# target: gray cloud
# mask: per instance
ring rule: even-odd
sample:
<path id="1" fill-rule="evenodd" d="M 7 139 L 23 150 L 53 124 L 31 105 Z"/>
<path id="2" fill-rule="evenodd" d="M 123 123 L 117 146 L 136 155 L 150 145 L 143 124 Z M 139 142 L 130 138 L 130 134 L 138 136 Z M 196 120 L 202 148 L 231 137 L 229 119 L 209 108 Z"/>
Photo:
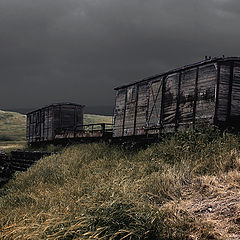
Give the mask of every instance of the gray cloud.
<path id="1" fill-rule="evenodd" d="M 239 38 L 240 2 L 236 0 L 181 0 L 134 0 L 128 1 L 116 0 L 0 0 L 0 7 L 0 99 L 1 107 L 33 107 L 59 101 L 72 101 L 88 105 L 112 105 L 114 101 L 114 94 L 113 87 L 179 66 L 200 60 L 206 55 L 239 55 Z"/>

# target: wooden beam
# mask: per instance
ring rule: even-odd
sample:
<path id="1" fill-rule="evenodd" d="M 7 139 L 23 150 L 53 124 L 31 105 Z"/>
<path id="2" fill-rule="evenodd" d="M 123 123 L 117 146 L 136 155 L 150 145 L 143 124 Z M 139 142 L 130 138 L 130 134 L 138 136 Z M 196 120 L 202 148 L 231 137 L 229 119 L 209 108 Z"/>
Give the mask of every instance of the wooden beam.
<path id="1" fill-rule="evenodd" d="M 178 87 L 176 106 L 175 121 L 175 130 L 176 132 L 179 126 L 179 110 L 180 102 L 181 88 L 182 72 L 179 73 L 178 83 Z"/>
<path id="2" fill-rule="evenodd" d="M 55 138 L 55 129 L 54 116 L 54 112 L 55 108 L 56 107 L 52 106 L 51 110 L 52 118 L 51 116 L 52 125 L 51 123 L 52 129 L 51 128 L 52 135 L 52 140 L 56 139 Z"/>
<path id="3" fill-rule="evenodd" d="M 227 116 L 227 121 L 231 120 L 230 119 L 231 110 L 232 96 L 232 92 L 233 76 L 234 67 L 234 63 L 233 60 L 230 64 L 230 75 L 229 86 L 228 101 Z"/>
<path id="4" fill-rule="evenodd" d="M 136 100 L 135 108 L 134 123 L 134 130 L 133 135 L 137 134 L 136 133 L 136 124 L 137 114 L 138 102 L 138 98 L 139 86 L 137 83 L 136 95 L 136 99 L 135 102 Z"/>
<path id="5" fill-rule="evenodd" d="M 196 109 L 198 97 L 198 87 L 199 71 L 199 67 L 197 67 L 196 69 L 196 73 L 195 88 L 194 98 L 193 113 L 193 125 L 195 125 L 196 121 Z"/>
<path id="6" fill-rule="evenodd" d="M 164 106 L 164 99 L 166 87 L 166 83 L 167 75 L 165 75 L 162 80 L 163 81 L 162 88 L 162 93 L 161 106 L 160 121 L 159 120 L 160 126 L 160 130 L 164 129 L 163 128 L 163 122 Z"/>
<path id="7" fill-rule="evenodd" d="M 215 108 L 214 119 L 214 123 L 212 124 L 216 125 L 218 121 L 218 113 L 219 101 L 219 97 L 220 81 L 220 73 L 221 67 L 220 63 L 217 63 L 217 69 L 216 84 L 215 99 Z"/>
<path id="8" fill-rule="evenodd" d="M 122 132 L 122 136 L 124 136 L 125 121 L 126 114 L 126 110 L 127 98 L 127 89 L 126 87 L 125 96 L 125 100 L 124 113 L 123 119 Z"/>

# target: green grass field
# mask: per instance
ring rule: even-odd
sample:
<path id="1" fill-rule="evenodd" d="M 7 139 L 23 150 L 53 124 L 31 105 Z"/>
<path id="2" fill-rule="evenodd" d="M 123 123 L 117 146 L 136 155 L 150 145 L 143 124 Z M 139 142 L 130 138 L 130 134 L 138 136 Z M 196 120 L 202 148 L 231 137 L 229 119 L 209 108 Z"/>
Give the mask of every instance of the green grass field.
<path id="1" fill-rule="evenodd" d="M 84 124 L 100 123 L 110 123 L 111 125 L 112 121 L 112 117 L 110 116 L 95 115 L 93 114 L 85 114 L 84 117 Z"/>
<path id="2" fill-rule="evenodd" d="M 25 136 L 26 132 L 25 129 L 26 116 L 19 113 L 3 111 L 0 110 L 0 149 L 8 150 L 11 149 L 21 148 L 25 146 Z"/>
<path id="3" fill-rule="evenodd" d="M 206 131 L 191 131 L 174 135 L 143 149 L 125 149 L 115 145 L 97 144 L 83 144 L 67 147 L 62 152 L 40 160 L 26 172 L 17 173 L 11 181 L 0 190 L 0 239 L 6 240 L 25 239 L 34 240 L 41 239 L 61 239 L 65 240 L 76 239 L 150 240 L 211 239 L 238 239 L 240 234 L 240 137 L 228 133 L 222 134 L 210 129 Z"/>

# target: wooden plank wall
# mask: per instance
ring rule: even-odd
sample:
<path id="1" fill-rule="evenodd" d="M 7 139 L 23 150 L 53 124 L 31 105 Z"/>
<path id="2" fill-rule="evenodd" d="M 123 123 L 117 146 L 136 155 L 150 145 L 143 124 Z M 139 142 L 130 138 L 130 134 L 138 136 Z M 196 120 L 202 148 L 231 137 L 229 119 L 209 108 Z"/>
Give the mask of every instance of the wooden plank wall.
<path id="1" fill-rule="evenodd" d="M 196 122 L 202 121 L 203 119 L 209 122 L 212 122 L 214 117 L 215 103 L 215 93 L 216 77 L 217 71 L 215 66 L 212 64 L 200 67 L 197 67 L 180 72 L 172 74 L 166 77 L 163 92 L 163 99 L 159 96 L 157 100 L 157 107 L 155 110 L 156 114 L 149 114 L 150 119 L 148 118 L 147 126 L 152 127 L 161 125 L 162 132 L 171 132 L 188 127 Z M 153 100 L 153 96 L 157 90 L 152 90 L 151 89 L 149 99 L 149 107 L 148 111 L 152 112 Z M 155 83 L 156 89 L 160 82 L 152 83 L 152 89 Z M 162 116 L 158 117 L 159 110 L 162 108 Z M 157 133 L 156 131 L 150 130 L 149 133 Z M 158 121 L 162 118 L 162 123 Z M 161 107 L 162 103 L 163 107 Z"/>
<path id="2" fill-rule="evenodd" d="M 62 104 L 63 105 L 55 105 L 57 106 L 52 105 L 48 107 L 43 108 L 36 111 L 27 115 L 27 140 L 29 143 L 43 141 L 51 141 L 55 139 L 55 135 L 62 133 L 62 131 L 68 130 L 73 131 L 77 124 L 83 125 L 83 106 Z"/>
<path id="3" fill-rule="evenodd" d="M 216 91 L 217 73 L 217 66 L 214 64 L 208 64 L 210 65 L 206 65 L 199 67 L 198 85 L 197 88 L 198 90 L 196 106 L 196 122 L 207 122 L 212 124 L 214 120 L 215 108 L 215 95 Z"/>
<path id="4" fill-rule="evenodd" d="M 135 112 L 137 96 L 137 85 L 134 85 L 127 88 L 127 93 L 125 110 L 124 127 L 124 136 L 132 136 L 134 133 L 134 126 Z"/>
<path id="5" fill-rule="evenodd" d="M 73 129 L 76 124 L 75 107 L 73 106 L 66 106 L 68 105 L 64 106 L 65 105 L 61 106 L 61 127 L 64 129 L 69 129 L 69 130 Z"/>
<path id="6" fill-rule="evenodd" d="M 119 89 L 116 94 L 116 101 L 115 105 L 114 118 L 113 137 L 117 137 L 137 135 L 141 135 L 145 134 L 145 129 L 147 116 L 149 88 L 149 83 L 139 83 L 141 84 L 136 84 L 123 89 Z"/>
<path id="7" fill-rule="evenodd" d="M 52 120 L 53 116 L 51 107 L 47 107 L 34 112 L 27 115 L 27 141 L 30 143 L 37 142 L 41 141 L 52 140 L 53 129 L 52 126 Z"/>
<path id="8" fill-rule="evenodd" d="M 78 125 L 82 125 L 83 123 L 83 108 L 82 106 L 74 105 L 56 105 L 58 106 L 54 106 L 53 110 L 54 116 L 54 137 L 59 134 L 61 134 L 67 131 L 74 131 L 75 126 Z"/>
<path id="9" fill-rule="evenodd" d="M 161 112 L 162 103 L 163 83 L 163 78 L 161 78 L 150 83 L 149 94 L 148 117 L 147 115 L 147 127 L 151 128 L 158 127 L 160 128 Z M 151 134 L 157 133 L 156 131 L 152 130 L 148 132 Z"/>
<path id="10" fill-rule="evenodd" d="M 54 109 L 54 129 L 55 135 L 58 134 L 62 133 L 61 132 L 61 106 L 59 105 L 57 106 L 55 106 Z"/>
<path id="11" fill-rule="evenodd" d="M 231 100 L 231 117 L 234 121 L 238 121 L 239 124 L 240 118 L 240 63 L 236 63 L 234 64 L 233 77 L 232 89 Z"/>
<path id="12" fill-rule="evenodd" d="M 181 75 L 180 82 L 180 95 L 179 112 L 178 116 L 176 120 L 177 125 L 176 128 L 179 127 L 179 129 L 187 127 L 191 124 L 193 124 L 194 118 L 194 108 L 195 92 L 196 84 L 197 72 L 197 68 L 196 68 L 184 71 Z"/>
<path id="13" fill-rule="evenodd" d="M 179 73 L 173 73 L 175 74 L 168 75 L 166 79 L 164 92 L 163 107 L 163 114 L 162 120 L 163 128 L 163 132 L 170 132 L 174 131 L 176 123 L 176 118 L 177 100 L 179 84 Z"/>
<path id="14" fill-rule="evenodd" d="M 114 114 L 114 122 L 113 133 L 113 137 L 121 137 L 123 134 L 123 128 L 125 111 L 126 93 L 126 89 L 118 89 L 120 90 L 116 91 L 115 105 Z"/>
<path id="15" fill-rule="evenodd" d="M 79 125 L 83 125 L 84 123 L 84 119 L 83 121 L 84 116 L 84 112 L 83 109 L 84 111 L 84 106 L 76 106 L 76 111 L 75 115 L 76 119 L 76 124 Z"/>
<path id="16" fill-rule="evenodd" d="M 218 67 L 220 67 L 219 86 L 218 102 L 217 111 L 217 120 L 223 122 L 227 121 L 228 103 L 229 90 L 230 74 L 230 64 L 228 63 L 224 63 L 226 64 L 222 64 Z"/>
<path id="17" fill-rule="evenodd" d="M 150 134 L 156 134 L 160 132 L 173 132 L 178 129 L 185 128 L 192 124 L 203 121 L 206 122 L 213 123 L 215 108 L 215 89 L 216 85 L 217 69 L 214 64 L 209 64 L 203 66 L 197 67 L 158 78 L 140 85 L 136 84 L 119 90 L 117 91 L 114 124 L 114 137 L 139 135 Z"/>
<path id="18" fill-rule="evenodd" d="M 46 108 L 40 109 L 28 115 L 28 121 L 29 127 L 28 125 L 29 131 L 29 141 L 27 142 L 37 142 L 41 141 L 52 140 L 52 129 L 53 131 L 52 124 L 52 108 L 48 107 Z"/>
<path id="19" fill-rule="evenodd" d="M 135 135 L 144 135 L 145 133 L 146 121 L 147 117 L 148 105 L 149 87 L 149 84 L 147 83 L 143 83 L 138 85 L 138 94 L 136 107 L 136 114 L 135 119 L 136 117 L 135 130 Z"/>
<path id="20" fill-rule="evenodd" d="M 44 109 L 45 114 L 44 115 L 44 137 L 43 135 L 44 140 L 50 141 L 53 140 L 53 135 L 52 137 L 53 133 L 53 107 L 46 107 L 48 108 Z"/>
<path id="21" fill-rule="evenodd" d="M 27 115 L 26 124 L 26 138 L 27 142 L 30 142 L 30 117 L 31 116 Z"/>

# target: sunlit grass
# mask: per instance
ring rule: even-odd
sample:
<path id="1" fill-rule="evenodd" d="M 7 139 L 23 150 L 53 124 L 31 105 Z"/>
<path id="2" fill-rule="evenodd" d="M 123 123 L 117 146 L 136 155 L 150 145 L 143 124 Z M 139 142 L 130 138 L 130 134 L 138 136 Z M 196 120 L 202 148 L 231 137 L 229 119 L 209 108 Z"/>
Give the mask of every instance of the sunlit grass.
<path id="1" fill-rule="evenodd" d="M 104 116 L 100 115 L 88 114 L 84 114 L 84 124 L 100 123 L 110 123 L 111 125 L 112 121 L 112 116 Z"/>
<path id="2" fill-rule="evenodd" d="M 10 151 L 14 149 L 20 148 L 24 148 L 26 144 L 25 138 L 26 132 L 26 126 L 25 128 L 26 120 L 26 116 L 18 113 L 13 112 L 1 111 L 0 109 L 0 149 L 4 150 L 5 151 Z"/>
<path id="3" fill-rule="evenodd" d="M 153 144 L 145 149 L 126 150 L 116 146 L 111 146 L 104 144 L 85 144 L 68 147 L 60 154 L 56 154 L 41 160 L 26 172 L 16 174 L 16 177 L 0 190 L 0 239 L 7 239 L 152 239 L 233 239 L 240 234 L 238 225 L 240 210 L 239 202 L 240 174 L 240 158 L 239 137 L 229 134 L 221 134 L 209 131 L 204 133 L 197 132 L 181 133 L 166 139 L 160 143 Z"/>

